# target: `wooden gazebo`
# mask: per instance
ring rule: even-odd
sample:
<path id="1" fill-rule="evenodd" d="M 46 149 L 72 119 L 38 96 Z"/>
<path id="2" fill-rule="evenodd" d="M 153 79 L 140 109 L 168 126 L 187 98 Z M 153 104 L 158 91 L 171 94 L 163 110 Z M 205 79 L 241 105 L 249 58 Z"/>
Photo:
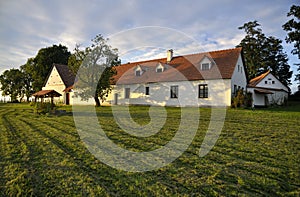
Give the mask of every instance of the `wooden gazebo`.
<path id="1" fill-rule="evenodd" d="M 51 108 L 53 108 L 54 102 L 54 97 L 58 97 L 62 96 L 62 95 L 54 90 L 43 90 L 39 91 L 33 94 L 32 96 L 35 96 L 35 100 L 36 102 L 37 98 L 41 98 L 41 102 L 43 102 L 43 99 L 46 98 L 51 98 Z"/>

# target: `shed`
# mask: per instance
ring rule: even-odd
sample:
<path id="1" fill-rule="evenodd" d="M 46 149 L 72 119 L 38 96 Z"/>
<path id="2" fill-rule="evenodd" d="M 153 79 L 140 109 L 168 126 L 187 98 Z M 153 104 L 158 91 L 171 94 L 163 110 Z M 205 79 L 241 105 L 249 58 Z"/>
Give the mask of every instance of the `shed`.
<path id="1" fill-rule="evenodd" d="M 41 98 L 43 103 L 43 99 L 46 98 L 51 98 L 51 101 L 52 107 L 54 103 L 53 100 L 54 97 L 58 97 L 62 96 L 62 95 L 54 90 L 43 90 L 39 91 L 33 94 L 32 96 L 35 96 L 36 100 L 37 98 Z"/>

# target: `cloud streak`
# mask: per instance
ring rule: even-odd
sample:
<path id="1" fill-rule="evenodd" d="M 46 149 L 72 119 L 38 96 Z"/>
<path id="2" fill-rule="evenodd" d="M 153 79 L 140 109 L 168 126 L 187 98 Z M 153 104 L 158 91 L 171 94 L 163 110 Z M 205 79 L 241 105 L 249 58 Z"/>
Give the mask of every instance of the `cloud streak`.
<path id="1" fill-rule="evenodd" d="M 165 31 L 159 32 L 145 32 L 118 39 L 115 45 L 120 47 L 120 52 L 125 54 L 125 61 L 129 60 L 158 57 L 160 55 L 165 56 L 165 48 L 175 48 L 175 54 L 181 55 L 189 53 L 201 52 L 203 50 L 214 50 L 235 47 L 245 35 L 237 28 L 246 22 L 254 20 L 258 20 L 262 25 L 264 33 L 275 36 L 283 40 L 286 36 L 281 27 L 287 20 L 286 14 L 292 4 L 297 4 L 296 0 L 276 0 L 272 1 L 248 0 L 244 1 L 232 0 L 219 1 L 215 0 L 205 1 L 191 0 L 175 2 L 170 0 L 156 2 L 144 0 L 138 1 L 134 0 L 124 1 L 119 0 L 105 1 L 90 0 L 86 1 L 57 0 L 49 1 L 44 0 L 38 1 L 29 1 L 25 0 L 13 1 L 1 1 L 0 6 L 0 72 L 11 67 L 17 67 L 25 63 L 27 59 L 34 56 L 40 48 L 60 43 L 68 47 L 71 52 L 75 45 L 80 43 L 84 46 L 89 45 L 91 39 L 100 33 L 106 37 L 110 37 L 128 29 L 147 26 L 158 26 L 173 29 L 184 33 L 196 41 L 193 43 L 183 43 L 182 37 L 177 39 L 175 35 L 166 35 Z M 139 52 L 124 53 L 124 51 L 129 50 L 138 44 L 148 46 L 149 51 L 143 49 Z M 153 43 L 162 45 L 156 49 L 152 47 Z M 290 56 L 291 63 L 296 62 L 296 57 Z M 284 44 L 288 53 L 291 49 L 289 45 Z M 133 56 L 138 53 L 138 57 Z"/>

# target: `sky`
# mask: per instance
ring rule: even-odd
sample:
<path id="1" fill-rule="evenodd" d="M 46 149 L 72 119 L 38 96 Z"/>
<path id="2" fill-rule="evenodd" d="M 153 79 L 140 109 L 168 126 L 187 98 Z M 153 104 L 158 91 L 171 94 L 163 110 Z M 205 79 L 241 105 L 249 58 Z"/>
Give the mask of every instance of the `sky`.
<path id="1" fill-rule="evenodd" d="M 44 0 L 12 0 L 8 1 L 0 0 L 0 73 L 7 69 L 16 68 L 26 63 L 27 59 L 35 56 L 39 49 L 57 44 L 66 45 L 71 53 L 77 43 L 84 47 L 89 46 L 92 38 L 99 34 L 110 39 L 109 43 L 113 48 L 118 48 L 120 57 L 123 63 L 166 56 L 166 50 L 173 48 L 175 56 L 214 50 L 233 48 L 238 45 L 246 34 L 237 28 L 247 22 L 257 20 L 265 34 L 283 40 L 283 46 L 289 57 L 289 63 L 295 74 L 297 69 L 293 64 L 300 61 L 290 53 L 293 45 L 284 43 L 286 33 L 281 26 L 290 18 L 286 16 L 292 4 L 300 3 L 295 0 L 211 0 L 207 1 L 193 0 L 178 1 L 166 0 L 162 1 L 132 0 L 86 0 L 82 1 L 76 0 L 54 0 L 50 1 Z M 297 85 L 294 81 L 291 87 L 293 92 L 297 90 Z"/>

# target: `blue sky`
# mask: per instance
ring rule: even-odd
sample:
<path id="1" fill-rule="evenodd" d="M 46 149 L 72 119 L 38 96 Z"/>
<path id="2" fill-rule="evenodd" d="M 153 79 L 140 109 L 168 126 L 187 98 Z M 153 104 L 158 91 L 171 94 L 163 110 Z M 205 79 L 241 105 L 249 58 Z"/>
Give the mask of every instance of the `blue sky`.
<path id="1" fill-rule="evenodd" d="M 81 1 L 71 0 L 55 0 L 51 1 L 41 0 L 32 1 L 26 0 L 13 0 L 7 1 L 1 0 L 0 5 L 0 72 L 10 68 L 17 68 L 26 62 L 28 58 L 34 57 L 39 49 L 45 47 L 60 43 L 67 46 L 72 53 L 76 44 L 89 45 L 91 40 L 95 35 L 100 34 L 111 39 L 111 45 L 119 49 L 120 57 L 123 62 L 160 57 L 164 57 L 167 48 L 173 48 L 176 56 L 204 51 L 232 48 L 239 44 L 245 33 L 237 28 L 249 21 L 257 20 L 262 26 L 263 31 L 266 35 L 275 37 L 284 40 L 286 32 L 282 30 L 282 26 L 288 19 L 286 15 L 291 5 L 296 4 L 297 0 L 216 0 L 202 1 L 196 0 L 176 1 L 166 0 L 162 1 L 130 0 L 123 1 L 119 0 L 100 1 L 92 0 Z M 292 64 L 298 61 L 296 57 L 290 54 L 292 46 L 284 42 L 283 45 L 289 57 L 292 70 L 296 73 L 296 67 Z M 296 90 L 296 84 L 294 83 L 291 90 Z"/>

